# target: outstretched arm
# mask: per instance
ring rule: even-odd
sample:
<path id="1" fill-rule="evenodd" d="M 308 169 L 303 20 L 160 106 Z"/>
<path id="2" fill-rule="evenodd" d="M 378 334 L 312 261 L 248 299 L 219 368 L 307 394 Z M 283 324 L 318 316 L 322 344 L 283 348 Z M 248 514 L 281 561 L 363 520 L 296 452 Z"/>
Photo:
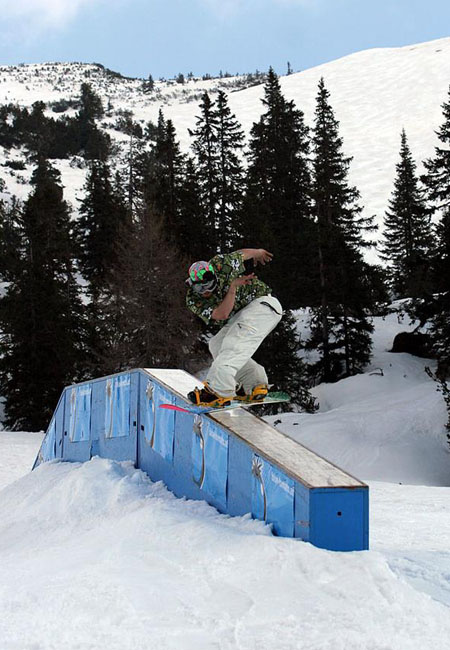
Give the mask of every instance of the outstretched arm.
<path id="1" fill-rule="evenodd" d="M 256 261 L 254 262 L 264 265 L 272 260 L 273 254 L 264 249 L 240 249 L 239 252 L 241 252 L 244 260 L 252 258 Z"/>

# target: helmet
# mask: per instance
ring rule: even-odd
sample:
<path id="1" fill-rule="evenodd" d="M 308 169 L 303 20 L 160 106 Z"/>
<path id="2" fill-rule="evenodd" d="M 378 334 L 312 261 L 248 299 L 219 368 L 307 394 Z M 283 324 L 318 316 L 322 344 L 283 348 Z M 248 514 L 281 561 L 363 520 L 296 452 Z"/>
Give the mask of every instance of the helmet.
<path id="1" fill-rule="evenodd" d="M 209 262 L 203 261 L 198 261 L 191 265 L 189 269 L 189 277 L 186 282 L 189 284 L 196 293 L 202 294 L 214 291 L 217 284 L 217 280 L 213 266 Z"/>

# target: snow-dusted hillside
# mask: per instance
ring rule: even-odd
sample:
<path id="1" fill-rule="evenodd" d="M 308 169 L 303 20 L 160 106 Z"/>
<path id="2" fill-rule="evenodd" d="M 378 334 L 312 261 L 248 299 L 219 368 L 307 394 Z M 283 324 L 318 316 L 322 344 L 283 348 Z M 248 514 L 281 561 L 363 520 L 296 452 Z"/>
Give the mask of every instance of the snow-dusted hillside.
<path id="1" fill-rule="evenodd" d="M 293 100 L 305 112 L 307 124 L 313 125 L 315 99 L 318 80 L 322 75 L 331 94 L 331 102 L 340 121 L 345 153 L 354 157 L 351 169 L 351 181 L 359 187 L 366 214 L 377 214 L 377 221 L 381 224 L 391 191 L 400 143 L 400 130 L 405 127 L 413 154 L 418 162 L 431 155 L 437 140 L 434 132 L 442 122 L 441 105 L 447 98 L 450 81 L 450 37 L 413 46 L 363 51 L 326 64 L 281 78 L 282 89 L 287 98 Z M 111 110 L 103 123 L 110 127 L 121 110 L 132 110 L 135 120 L 143 124 L 149 120 L 156 121 L 159 109 L 163 109 L 165 116 L 174 120 L 183 149 L 188 151 L 190 144 L 188 129 L 194 127 L 200 94 L 205 90 L 213 93 L 222 88 L 229 92 L 230 105 L 247 133 L 264 108 L 260 102 L 264 90 L 261 85 L 239 90 L 246 82 L 245 77 L 204 80 L 192 79 L 181 85 L 174 81 L 156 82 L 154 92 L 144 92 L 143 80 L 124 78 L 95 64 L 36 64 L 0 68 L 0 103 L 16 102 L 23 106 L 38 100 L 49 102 L 77 97 L 82 82 L 89 82 Z M 59 164 L 70 200 L 75 206 L 84 178 L 84 172 L 64 161 Z M 12 173 L 4 168 L 0 172 L 6 181 L 9 190 L 23 196 L 27 193 L 28 171 Z M 125 135 L 109 129 L 109 133 L 122 143 Z M 15 157 L 15 152 L 0 151 L 0 161 L 5 156 Z"/>
<path id="2" fill-rule="evenodd" d="M 31 107 L 35 101 L 44 101 L 47 106 L 47 115 L 55 119 L 62 116 L 74 116 L 75 110 L 70 107 L 60 113 L 53 110 L 55 103 L 79 98 L 81 83 L 89 83 L 94 91 L 102 98 L 106 113 L 99 126 L 108 132 L 117 146 L 116 162 L 120 167 L 120 158 L 128 152 L 128 136 L 114 128 L 114 124 L 123 111 L 132 111 L 134 120 L 144 126 L 150 120 L 157 121 L 159 109 L 167 107 L 172 101 L 179 105 L 192 101 L 193 111 L 203 92 L 217 93 L 219 89 L 230 91 L 245 87 L 255 82 L 251 76 L 229 77 L 218 79 L 186 79 L 183 85 L 174 80 L 154 81 L 154 89 L 150 93 L 146 87 L 146 80 L 127 78 L 109 70 L 98 64 L 70 63 L 44 63 L 40 64 L 23 64 L 16 66 L 0 66 L 0 104 L 16 104 L 22 107 Z M 25 151 L 14 149 L 8 150 L 0 146 L 0 176 L 6 183 L 5 196 L 14 195 L 24 200 L 29 193 L 32 168 L 26 161 Z M 78 208 L 78 201 L 81 197 L 86 174 L 84 161 L 77 156 L 70 160 L 58 160 L 53 162 L 61 173 L 66 198 L 76 215 Z M 5 162 L 20 161 L 25 162 L 25 169 L 18 171 L 5 166 Z"/>

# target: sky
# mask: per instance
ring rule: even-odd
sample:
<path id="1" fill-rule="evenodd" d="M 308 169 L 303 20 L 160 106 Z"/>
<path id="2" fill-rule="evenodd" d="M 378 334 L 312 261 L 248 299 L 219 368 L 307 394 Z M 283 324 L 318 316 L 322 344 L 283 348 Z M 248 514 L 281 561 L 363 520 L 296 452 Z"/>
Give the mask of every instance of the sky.
<path id="1" fill-rule="evenodd" d="M 9 64 L 63 61 L 97 62 L 125 75 L 135 77 L 171 78 L 181 72 L 195 75 L 263 71 L 272 66 L 278 74 L 285 74 L 288 62 L 295 72 L 362 50 L 377 47 L 396 47 L 450 36 L 450 0 L 302 0 L 0 0 L 0 64 Z"/>

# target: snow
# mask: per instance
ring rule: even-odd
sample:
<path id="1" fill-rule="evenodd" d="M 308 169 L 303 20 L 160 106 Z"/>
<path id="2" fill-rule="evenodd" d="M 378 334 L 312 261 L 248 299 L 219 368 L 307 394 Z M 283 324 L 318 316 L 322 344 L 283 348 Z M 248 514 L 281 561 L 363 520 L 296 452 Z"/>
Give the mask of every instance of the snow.
<path id="1" fill-rule="evenodd" d="M 2 650 L 130 650 L 135 648 L 229 650 L 441 650 L 450 636 L 450 455 L 446 441 L 445 414 L 440 397 L 422 368 L 430 361 L 388 352 L 395 332 L 413 327 L 393 314 L 375 320 L 373 369 L 382 367 L 384 376 L 370 373 L 316 389 L 322 406 L 316 415 L 290 414 L 278 416 L 278 427 L 370 483 L 370 552 L 333 553 L 296 540 L 273 537 L 268 527 L 248 516 L 232 518 L 220 514 L 205 503 L 177 499 L 160 483 L 153 483 L 131 464 L 96 458 L 85 464 L 52 462 L 29 472 L 43 434 L 0 432 L 0 554 L 0 646 Z M 299 313 L 299 328 L 305 326 Z"/>
<path id="2" fill-rule="evenodd" d="M 40 433 L 13 432 L 0 431 L 0 490 L 9 484 L 20 478 L 31 469 L 40 447 L 44 434 Z"/>
<path id="3" fill-rule="evenodd" d="M 357 477 L 363 479 L 426 485 L 450 486 L 450 448 L 447 442 L 445 429 L 446 413 L 444 401 L 436 389 L 436 385 L 425 372 L 425 366 L 435 369 L 435 361 L 411 356 L 405 353 L 389 353 L 395 334 L 402 331 L 413 331 L 414 325 L 396 313 L 391 313 L 386 318 L 374 318 L 373 358 L 365 374 L 348 378 L 334 384 L 322 384 L 311 391 L 321 405 L 317 414 L 296 413 L 266 418 L 271 423 L 278 421 L 277 428 Z M 302 314 L 298 314 L 300 332 L 305 330 Z"/>
<path id="4" fill-rule="evenodd" d="M 205 504 L 175 499 L 160 483 L 154 484 L 130 464 L 96 458 L 85 464 L 50 463 L 2 490 L 0 504 L 1 607 L 0 634 L 3 648 L 127 648 L 146 647 L 169 648 L 435 648 L 450 632 L 448 567 L 449 553 L 444 543 L 437 543 L 429 529 L 438 512 L 443 520 L 440 530 L 448 535 L 449 502 L 439 488 L 416 488 L 413 495 L 404 487 L 377 485 L 374 489 L 374 550 L 366 553 L 331 553 L 294 540 L 271 537 L 262 523 L 245 518 L 226 518 Z M 414 509 L 423 527 L 403 509 L 415 497 Z M 398 508 L 403 515 L 393 538 L 393 518 Z"/>

